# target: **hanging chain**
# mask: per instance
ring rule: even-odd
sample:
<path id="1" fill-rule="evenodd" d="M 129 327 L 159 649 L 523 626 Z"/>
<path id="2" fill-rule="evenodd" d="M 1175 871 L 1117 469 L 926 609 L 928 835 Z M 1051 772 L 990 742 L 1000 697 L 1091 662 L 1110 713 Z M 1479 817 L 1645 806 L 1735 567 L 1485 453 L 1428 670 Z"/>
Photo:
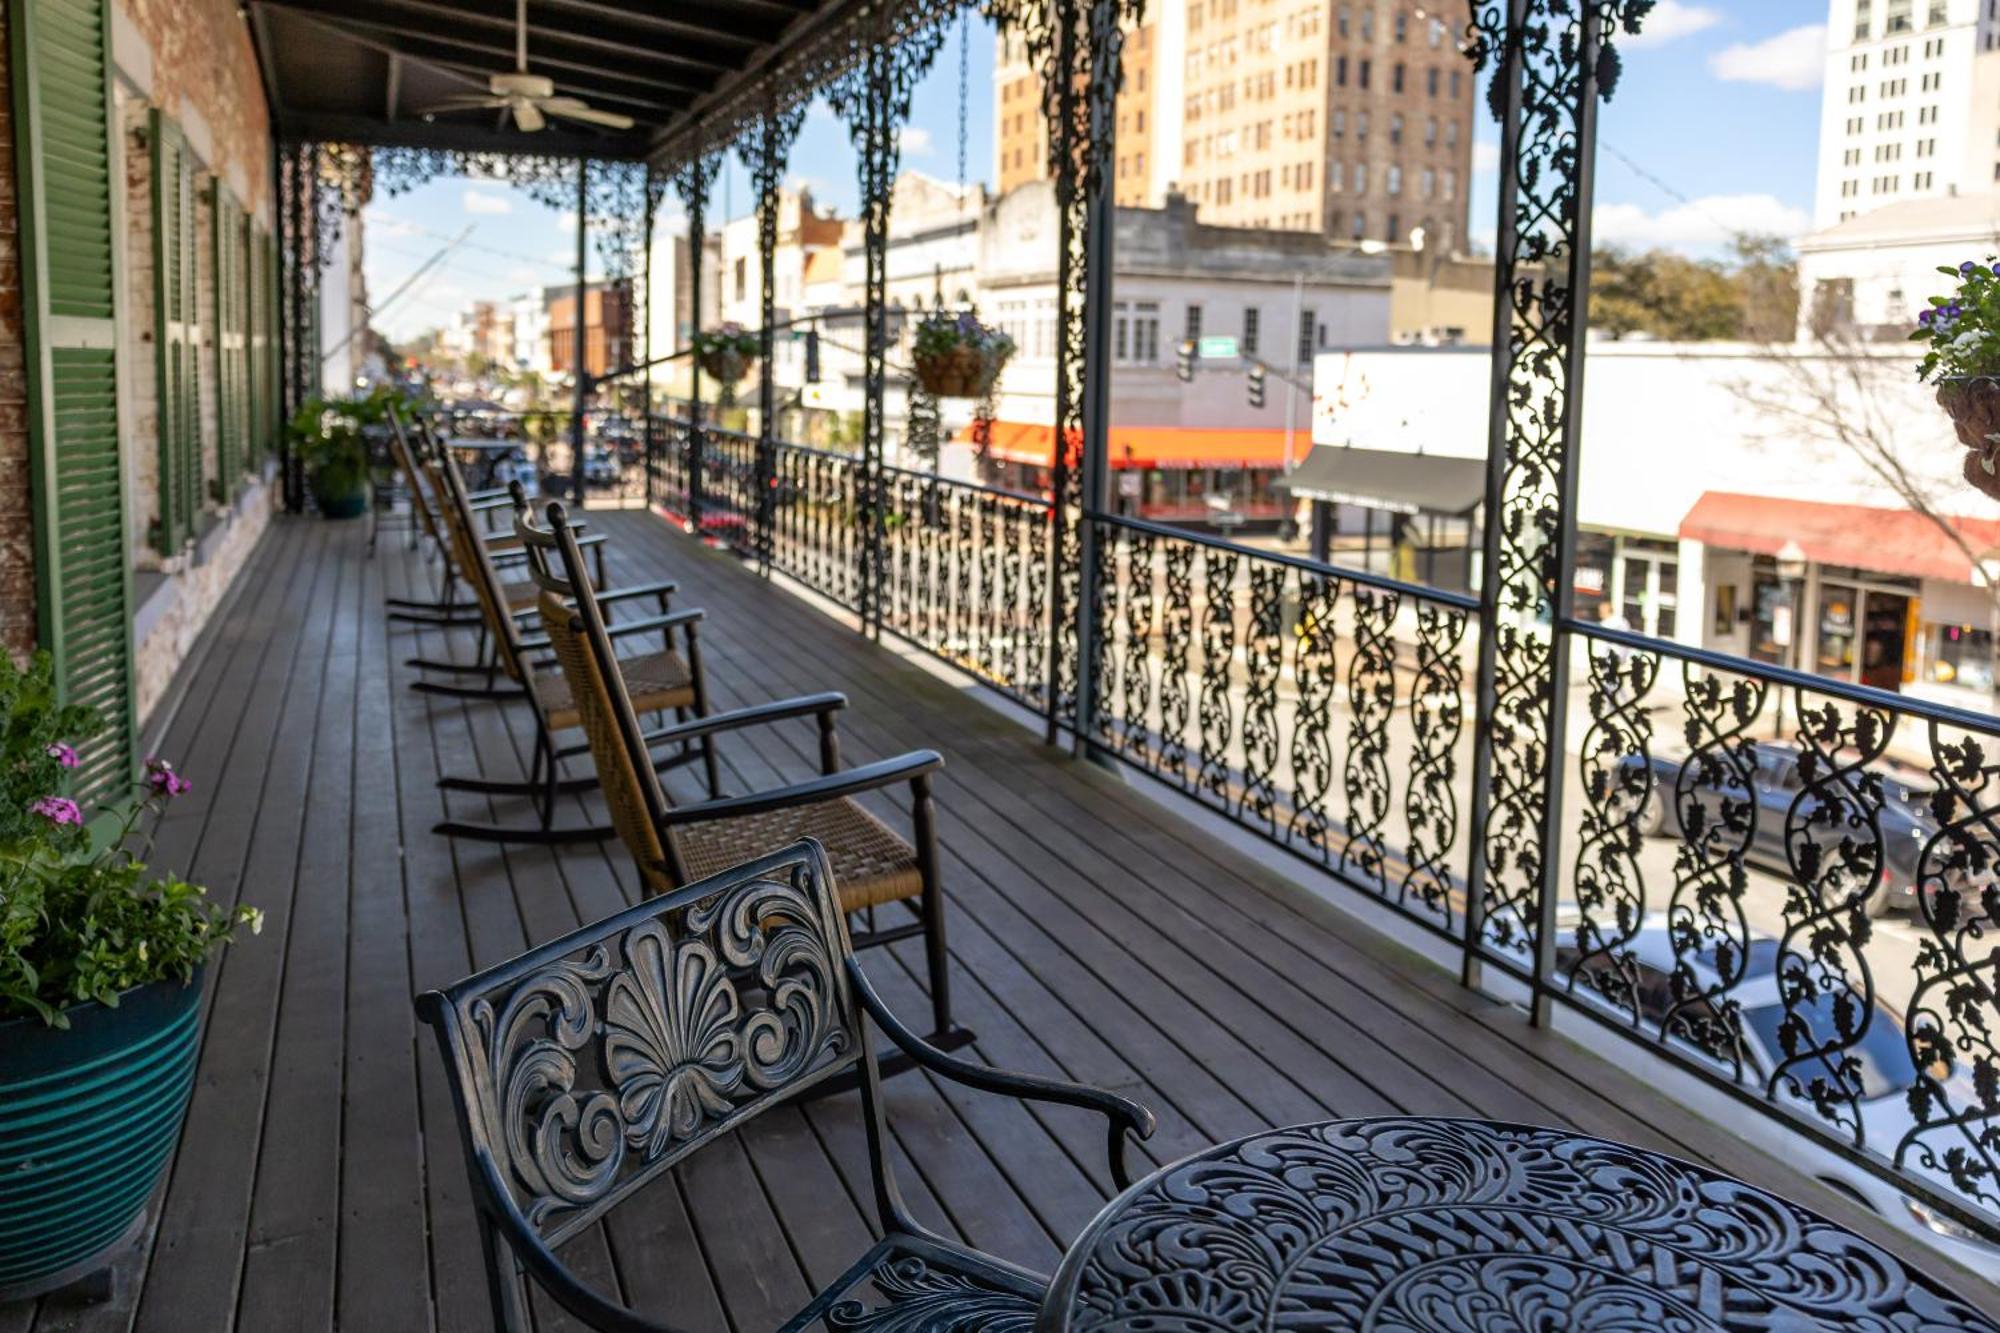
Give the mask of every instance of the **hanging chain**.
<path id="1" fill-rule="evenodd" d="M 961 11 L 959 26 L 958 73 L 957 164 L 957 183 L 960 214 L 964 213 L 966 194 L 967 162 L 969 59 L 969 28 L 967 15 Z"/>

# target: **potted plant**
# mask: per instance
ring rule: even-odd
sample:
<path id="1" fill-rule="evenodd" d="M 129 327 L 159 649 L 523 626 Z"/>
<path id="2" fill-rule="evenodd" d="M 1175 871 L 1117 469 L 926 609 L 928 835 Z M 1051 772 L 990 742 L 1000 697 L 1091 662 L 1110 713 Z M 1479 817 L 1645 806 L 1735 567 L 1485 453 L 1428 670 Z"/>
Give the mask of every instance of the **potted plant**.
<path id="1" fill-rule="evenodd" d="M 985 325 L 970 311 L 951 313 L 936 310 L 919 321 L 914 334 L 912 350 L 913 366 L 922 389 L 933 398 L 964 398 L 983 399 L 989 396 L 1006 362 L 1015 351 L 1015 342 L 1007 334 Z"/>
<path id="2" fill-rule="evenodd" d="M 0 1212 L 0 1304 L 55 1289 L 103 1271 L 120 1242 L 135 1232 L 178 1135 L 194 1083 L 203 963 L 241 927 L 262 925 L 253 908 L 222 909 L 177 875 L 150 873 L 130 842 L 141 818 L 188 790 L 188 781 L 163 760 L 149 759 L 138 796 L 92 822 L 63 788 L 79 744 L 102 727 L 92 709 L 57 704 L 50 658 L 40 654 L 24 672 L 0 652 L 0 1178 L 7 1186 Z"/>
<path id="3" fill-rule="evenodd" d="M 693 353 L 702 372 L 714 379 L 727 391 L 747 375 L 761 348 L 759 334 L 734 322 L 726 322 L 717 329 L 697 332 L 692 339 Z"/>
<path id="4" fill-rule="evenodd" d="M 1956 268 L 1940 267 L 1940 272 L 1957 280 L 1957 289 L 1951 295 L 1930 297 L 1929 308 L 1921 312 L 1910 339 L 1927 343 L 1929 348 L 1919 364 L 1919 378 L 1937 383 L 1937 400 L 1952 419 L 1960 443 L 1969 451 L 1964 461 L 1964 478 L 1978 490 L 2000 499 L 2000 262 L 1991 256 L 1984 264 L 1968 260 Z"/>
<path id="5" fill-rule="evenodd" d="M 400 391 L 384 386 L 362 395 L 331 399 L 316 397 L 304 402 L 288 424 L 296 451 L 307 472 L 308 483 L 322 516 L 333 519 L 355 518 L 367 510 L 373 469 L 371 438 L 387 427 L 389 408 L 408 402 Z"/>

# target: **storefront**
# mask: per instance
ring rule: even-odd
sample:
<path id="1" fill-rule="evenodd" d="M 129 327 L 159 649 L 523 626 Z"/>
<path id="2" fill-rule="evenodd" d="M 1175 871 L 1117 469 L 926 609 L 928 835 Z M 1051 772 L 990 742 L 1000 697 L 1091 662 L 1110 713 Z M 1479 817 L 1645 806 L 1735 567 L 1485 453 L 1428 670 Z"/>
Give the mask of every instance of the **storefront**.
<path id="1" fill-rule="evenodd" d="M 2000 551 L 2000 522 L 1952 518 L 1953 531 L 1916 512 L 1706 492 L 1682 523 L 1681 536 L 1706 545 L 1707 646 L 1838 680 L 1893 692 L 1907 691 L 1970 707 L 1989 708 L 1992 703 L 1996 606 L 1985 553 Z M 1980 568 L 1966 553 L 1981 553 Z"/>
<path id="2" fill-rule="evenodd" d="M 1576 616 L 1585 620 L 1666 639 L 1676 638 L 1680 603 L 1678 542 L 1657 538 L 1582 529 L 1578 530 L 1573 592 Z"/>
<path id="3" fill-rule="evenodd" d="M 1116 513 L 1157 522 L 1228 530 L 1275 530 L 1289 517 L 1290 504 L 1273 486 L 1285 475 L 1286 431 L 1176 427 L 1111 427 L 1109 504 Z M 980 478 L 991 485 L 1046 496 L 1052 488 L 1051 427 L 997 420 L 990 424 L 990 445 Z M 966 427 L 955 436 L 960 443 L 975 444 L 973 427 Z M 1308 446 L 1302 431 L 1294 434 L 1293 446 L 1303 452 Z"/>

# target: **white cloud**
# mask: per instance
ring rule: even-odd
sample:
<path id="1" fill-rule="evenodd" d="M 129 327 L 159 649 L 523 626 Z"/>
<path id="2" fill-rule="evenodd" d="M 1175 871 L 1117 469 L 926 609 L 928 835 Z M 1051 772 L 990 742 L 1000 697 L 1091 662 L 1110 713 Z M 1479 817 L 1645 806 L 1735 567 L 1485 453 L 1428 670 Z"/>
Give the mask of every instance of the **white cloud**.
<path id="1" fill-rule="evenodd" d="M 1483 140 L 1473 143 L 1472 168 L 1475 174 L 1483 174 L 1497 171 L 1500 163 L 1500 149 L 1498 144 Z"/>
<path id="2" fill-rule="evenodd" d="M 466 213 L 476 215 L 506 215 L 513 211 L 512 201 L 504 196 L 477 189 L 466 189 L 462 195 L 462 205 Z"/>
<path id="3" fill-rule="evenodd" d="M 1635 36 L 1616 34 L 1613 43 L 1623 50 L 1661 45 L 1701 32 L 1720 23 L 1723 16 L 1718 10 L 1701 5 L 1684 4 L 1677 0 L 1663 0 L 1645 17 L 1641 32 Z"/>
<path id="4" fill-rule="evenodd" d="M 1711 56 L 1709 63 L 1711 74 L 1724 81 L 1766 84 L 1784 91 L 1801 92 L 1819 88 L 1823 78 L 1826 48 L 1826 26 L 1808 25 L 1787 30 L 1758 43 L 1736 43 Z"/>
<path id="5" fill-rule="evenodd" d="M 899 132 L 898 141 L 901 152 L 907 156 L 925 156 L 930 153 L 933 145 L 933 138 L 930 132 L 922 127 L 911 125 L 905 127 Z"/>
<path id="6" fill-rule="evenodd" d="M 557 218 L 557 226 L 559 231 L 567 235 L 574 235 L 577 228 L 577 213 L 573 210 L 560 213 Z"/>
<path id="7" fill-rule="evenodd" d="M 1809 228 L 1809 218 L 1804 210 L 1788 205 L 1770 194 L 1712 195 L 1653 214 L 1636 204 L 1602 204 L 1593 213 L 1593 239 L 1597 244 L 1637 249 L 1663 249 L 1698 252 L 1717 250 L 1726 246 L 1735 234 L 1748 233 L 1797 237 Z"/>

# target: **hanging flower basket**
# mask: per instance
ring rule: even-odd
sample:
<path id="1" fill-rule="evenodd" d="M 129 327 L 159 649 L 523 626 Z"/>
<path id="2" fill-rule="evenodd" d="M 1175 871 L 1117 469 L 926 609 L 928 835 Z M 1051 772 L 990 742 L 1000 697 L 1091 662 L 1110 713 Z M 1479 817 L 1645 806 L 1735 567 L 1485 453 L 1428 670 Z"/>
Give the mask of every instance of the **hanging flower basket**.
<path id="1" fill-rule="evenodd" d="M 1919 377 L 1937 383 L 1937 401 L 1951 419 L 1959 443 L 1967 449 L 1962 476 L 1977 490 L 2000 500 L 2000 264 L 1990 257 L 1984 264 L 1968 260 L 1957 268 L 1943 267 L 1939 271 L 1958 280 L 1958 289 L 1950 295 L 1932 297 L 1910 338 L 1930 344 L 1919 366 Z"/>
<path id="2" fill-rule="evenodd" d="M 984 325 L 970 312 L 949 313 L 940 311 L 926 316 L 916 327 L 912 351 L 913 370 L 922 389 L 933 398 L 960 398 L 983 399 L 989 396 L 1016 346 L 1009 335 Z"/>
<path id="3" fill-rule="evenodd" d="M 694 356 L 702 373 L 726 388 L 735 385 L 747 375 L 760 349 L 760 340 L 756 333 L 732 322 L 724 324 L 720 328 L 697 333 L 692 340 Z"/>

